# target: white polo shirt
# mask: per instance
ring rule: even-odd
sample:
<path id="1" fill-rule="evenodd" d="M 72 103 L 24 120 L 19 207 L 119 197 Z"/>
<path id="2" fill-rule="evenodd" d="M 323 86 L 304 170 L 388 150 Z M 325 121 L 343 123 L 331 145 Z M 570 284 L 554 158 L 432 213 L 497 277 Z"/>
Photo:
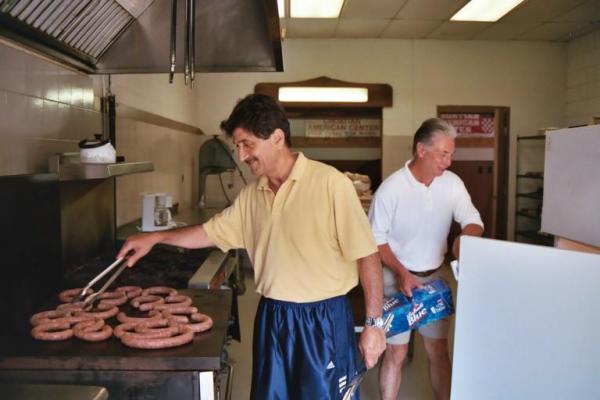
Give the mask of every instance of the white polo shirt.
<path id="1" fill-rule="evenodd" d="M 409 160 L 405 166 L 388 177 L 381 185 L 376 192 L 369 211 L 369 218 L 377 245 L 388 243 L 392 251 L 400 262 L 408 269 L 414 271 L 424 271 L 436 268 L 442 264 L 447 248 L 447 239 L 453 218 L 463 227 L 469 224 L 476 224 L 483 227 L 483 223 L 477 210 L 473 205 L 462 180 L 454 173 L 446 171 L 440 176 L 435 178 L 428 187 L 415 178 L 408 167 Z"/>

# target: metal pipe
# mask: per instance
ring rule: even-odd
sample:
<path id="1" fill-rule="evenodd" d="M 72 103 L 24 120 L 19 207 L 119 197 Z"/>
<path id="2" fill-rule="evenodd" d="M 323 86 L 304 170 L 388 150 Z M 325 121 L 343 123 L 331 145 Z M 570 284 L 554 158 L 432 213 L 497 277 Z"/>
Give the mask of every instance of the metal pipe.
<path id="1" fill-rule="evenodd" d="M 189 52 L 189 57 L 190 79 L 190 87 L 193 88 L 195 76 L 194 75 L 195 53 L 195 0 L 189 0 L 190 4 L 190 16 L 189 25 L 190 32 L 189 47 L 190 45 Z"/>
<path id="2" fill-rule="evenodd" d="M 169 83 L 173 83 L 174 76 L 176 64 L 176 33 L 177 11 L 177 0 L 172 0 L 171 14 L 170 51 L 170 62 Z"/>
<path id="3" fill-rule="evenodd" d="M 190 4 L 191 4 L 189 0 L 185 0 L 185 34 L 184 57 L 184 65 L 185 85 L 187 86 L 189 83 L 190 75 L 189 54 L 190 30 L 189 28 L 191 15 L 190 8 Z"/>

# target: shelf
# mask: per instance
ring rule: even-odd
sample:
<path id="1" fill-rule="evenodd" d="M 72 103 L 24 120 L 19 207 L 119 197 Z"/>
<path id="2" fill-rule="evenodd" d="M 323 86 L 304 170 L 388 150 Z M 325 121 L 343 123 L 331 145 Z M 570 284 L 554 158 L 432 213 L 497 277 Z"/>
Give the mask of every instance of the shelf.
<path id="1" fill-rule="evenodd" d="M 532 136 L 519 136 L 518 135 L 517 140 L 543 140 L 545 139 L 545 135 L 534 135 Z"/>
<path id="2" fill-rule="evenodd" d="M 532 220 L 539 221 L 537 222 L 541 221 L 541 216 L 537 215 L 532 215 L 525 213 L 521 211 L 517 211 L 516 214 L 518 216 L 524 217 Z"/>
<path id="3" fill-rule="evenodd" d="M 522 178 L 535 179 L 542 180 L 544 179 L 543 175 L 539 175 L 523 174 L 517 174 L 517 178 Z"/>
<path id="4" fill-rule="evenodd" d="M 521 197 L 534 199 L 539 200 L 543 200 L 543 193 L 539 192 L 532 192 L 530 193 L 517 193 L 516 197 Z"/>
<path id="5" fill-rule="evenodd" d="M 537 231 L 531 230 L 516 230 L 516 234 L 540 244 L 551 246 L 553 245 L 553 236 L 548 234 L 541 233 Z"/>

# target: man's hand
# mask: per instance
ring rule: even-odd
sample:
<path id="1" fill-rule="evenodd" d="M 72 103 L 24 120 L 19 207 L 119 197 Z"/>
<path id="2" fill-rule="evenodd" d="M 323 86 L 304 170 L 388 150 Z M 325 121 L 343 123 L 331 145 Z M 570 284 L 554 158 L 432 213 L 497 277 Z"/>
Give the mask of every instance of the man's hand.
<path id="1" fill-rule="evenodd" d="M 453 254 L 458 261 L 460 252 L 460 239 L 462 235 L 481 237 L 484 231 L 483 227 L 479 225 L 475 224 L 467 224 L 462 230 L 460 234 L 455 238 L 452 246 L 452 250 Z"/>
<path id="2" fill-rule="evenodd" d="M 454 256 L 457 260 L 459 259 L 460 245 L 460 239 L 461 235 L 457 235 L 454 240 L 452 246 L 452 252 Z"/>
<path id="3" fill-rule="evenodd" d="M 412 297 L 412 288 L 420 288 L 424 285 L 414 276 L 408 270 L 404 269 L 404 270 L 396 275 L 397 280 L 398 288 L 404 295 L 408 297 Z"/>
<path id="4" fill-rule="evenodd" d="M 141 233 L 129 237 L 118 253 L 117 258 L 121 258 L 129 253 L 130 256 L 127 262 L 127 267 L 132 267 L 137 261 L 148 253 L 156 243 L 160 242 L 160 236 L 156 233 Z"/>
<path id="5" fill-rule="evenodd" d="M 380 356 L 386 350 L 385 333 L 383 329 L 374 327 L 365 326 L 363 331 L 360 336 L 359 343 L 359 348 L 364 358 L 365 366 L 369 369 L 375 366 Z"/>

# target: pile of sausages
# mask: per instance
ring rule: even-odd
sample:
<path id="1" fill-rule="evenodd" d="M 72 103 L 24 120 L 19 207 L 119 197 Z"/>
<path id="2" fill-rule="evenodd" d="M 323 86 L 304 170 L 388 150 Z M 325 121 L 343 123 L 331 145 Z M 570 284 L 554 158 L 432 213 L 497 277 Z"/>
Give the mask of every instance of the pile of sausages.
<path id="1" fill-rule="evenodd" d="M 113 291 L 101 294 L 99 303 L 92 310 L 84 310 L 81 303 L 70 303 L 81 289 L 69 289 L 60 293 L 59 298 L 62 303 L 54 310 L 40 312 L 32 316 L 30 321 L 33 326 L 31 333 L 35 339 L 49 341 L 66 340 L 74 336 L 82 340 L 94 342 L 108 339 L 114 335 L 126 346 L 143 349 L 161 349 L 183 345 L 192 341 L 194 334 L 209 330 L 214 323 L 209 316 L 199 313 L 197 308 L 192 306 L 192 301 L 190 297 L 178 294 L 177 290 L 169 287 L 152 287 L 145 289 L 135 286 L 122 286 Z M 144 315 L 140 316 L 129 316 L 119 310 L 119 306 L 128 303 Z M 113 328 L 104 321 L 115 316 L 120 323 Z"/>

